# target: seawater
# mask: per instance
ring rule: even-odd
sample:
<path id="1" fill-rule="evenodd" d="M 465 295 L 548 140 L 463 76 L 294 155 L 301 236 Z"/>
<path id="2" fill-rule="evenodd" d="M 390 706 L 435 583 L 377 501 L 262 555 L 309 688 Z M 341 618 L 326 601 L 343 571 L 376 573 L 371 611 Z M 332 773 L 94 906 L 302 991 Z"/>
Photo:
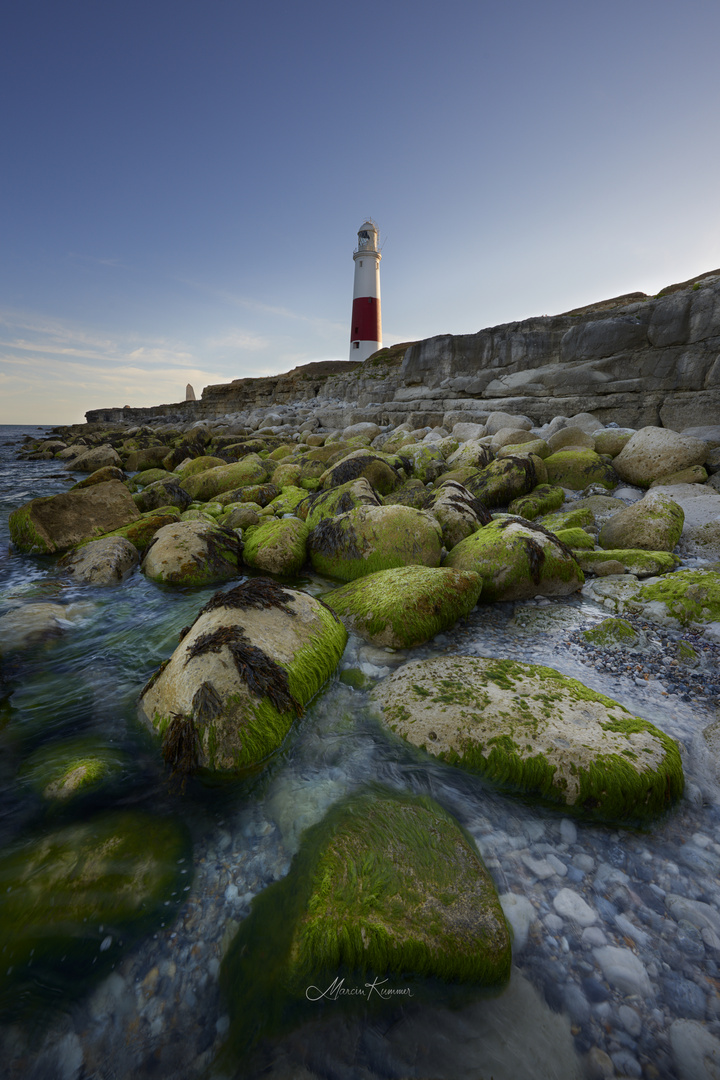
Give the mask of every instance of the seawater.
<path id="1" fill-rule="evenodd" d="M 614 698 L 681 742 L 688 790 L 679 807 L 643 833 L 574 820 L 498 792 L 480 779 L 439 764 L 393 738 L 369 706 L 368 695 L 333 679 L 294 728 L 281 751 L 258 778 L 212 789 L 191 782 L 183 794 L 168 781 L 156 745 L 136 720 L 136 700 L 148 676 L 176 648 L 179 632 L 215 590 L 175 590 L 158 587 L 136 572 L 119 587 L 103 589 L 72 585 L 52 558 L 21 556 L 10 549 L 8 513 L 33 497 L 63 492 L 76 477 L 57 461 L 27 462 L 16 459 L 21 438 L 41 430 L 0 426 L 0 614 L 21 605 L 49 600 L 73 611 L 62 634 L 6 667 L 1 685 L 0 846 L 35 843 L 43 813 L 18 776 L 23 756 L 43 744 L 90 732 L 125 756 L 125 772 L 105 805 L 93 805 L 87 813 L 130 807 L 183 820 L 193 844 L 179 911 L 162 917 L 97 980 L 73 994 L 72 958 L 68 960 L 67 995 L 22 1022 L 7 1022 L 0 1033 L 0 1073 L 11 1080 L 173 1078 L 221 1075 L 213 1064 L 230 1023 L 218 985 L 220 961 L 256 895 L 287 873 L 304 829 L 319 820 L 336 800 L 372 781 L 430 795 L 452 811 L 473 836 L 500 892 L 515 912 L 514 970 L 503 995 L 449 1001 L 440 988 L 431 1003 L 402 997 L 403 979 L 390 980 L 399 996 L 378 1002 L 359 979 L 359 1005 L 349 1013 L 328 993 L 297 1030 L 266 1039 L 249 1060 L 223 1066 L 222 1075 L 322 1080 L 573 1078 L 582 1076 L 586 1056 L 607 1075 L 672 1078 L 715 1074 L 683 1071 L 681 1036 L 720 1038 L 720 940 L 712 930 L 712 917 L 720 923 L 720 793 L 701 730 L 718 717 L 711 700 L 684 702 L 653 682 L 596 670 L 581 650 L 569 648 L 570 635 L 608 614 L 580 598 L 477 608 L 470 618 L 413 653 L 412 658 L 454 654 L 496 656 L 545 663 Z M 411 654 L 373 648 L 353 635 L 339 668 L 359 667 L 373 683 L 389 674 Z M 587 927 L 559 914 L 553 902 L 562 888 L 581 896 L 595 916 Z M 598 957 L 609 945 L 628 969 L 611 976 Z M 292 583 L 319 595 L 331 583 L 309 574 Z M 681 919 L 671 913 L 668 897 L 687 901 Z"/>

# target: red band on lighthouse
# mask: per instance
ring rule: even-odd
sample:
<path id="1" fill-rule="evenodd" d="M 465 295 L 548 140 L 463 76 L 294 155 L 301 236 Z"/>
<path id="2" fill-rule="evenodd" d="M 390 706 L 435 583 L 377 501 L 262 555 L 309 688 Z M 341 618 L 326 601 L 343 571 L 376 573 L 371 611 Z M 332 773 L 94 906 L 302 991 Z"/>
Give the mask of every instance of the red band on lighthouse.
<path id="1" fill-rule="evenodd" d="M 381 342 L 381 315 L 379 298 L 371 297 L 356 298 L 353 302 L 351 326 L 351 341 Z"/>

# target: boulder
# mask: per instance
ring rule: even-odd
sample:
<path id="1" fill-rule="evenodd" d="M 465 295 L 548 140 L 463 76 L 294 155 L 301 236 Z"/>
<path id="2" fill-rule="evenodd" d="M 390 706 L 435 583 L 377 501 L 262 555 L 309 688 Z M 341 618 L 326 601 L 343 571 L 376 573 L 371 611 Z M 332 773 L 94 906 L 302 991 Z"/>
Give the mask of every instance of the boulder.
<path id="1" fill-rule="evenodd" d="M 189 477 L 198 475 L 211 469 L 221 467 L 227 464 L 225 460 L 216 456 L 208 455 L 203 455 L 198 457 L 192 458 L 178 465 L 175 471 L 182 480 L 188 479 Z"/>
<path id="2" fill-rule="evenodd" d="M 533 442 L 542 442 L 545 440 L 540 440 L 530 431 L 524 430 L 513 427 L 501 428 L 501 429 L 491 436 L 490 445 L 493 450 L 497 451 L 510 444 L 521 445 Z"/>
<path id="3" fill-rule="evenodd" d="M 491 462 L 479 471 L 461 480 L 474 497 L 478 497 L 486 507 L 491 508 L 508 505 L 512 500 L 529 493 L 541 482 L 535 462 L 543 463 L 537 458 L 516 456 L 500 459 Z"/>
<path id="4" fill-rule="evenodd" d="M 122 469 L 122 460 L 116 450 L 108 443 L 85 451 L 71 461 L 67 467 L 73 471 L 80 471 L 90 473 L 106 466 L 113 466 Z"/>
<path id="5" fill-rule="evenodd" d="M 380 506 L 381 502 L 377 494 L 367 479 L 362 476 L 330 489 L 309 495 L 304 506 L 300 511 L 300 516 L 304 516 L 308 525 L 312 530 L 321 520 L 333 518 L 361 506 Z M 424 492 L 424 484 L 420 487 Z"/>
<path id="6" fill-rule="evenodd" d="M 613 466 L 619 477 L 626 482 L 642 487 L 648 487 L 652 481 L 694 465 L 702 465 L 707 457 L 709 446 L 701 440 L 668 429 L 652 427 L 643 427 L 633 435 L 613 461 Z"/>
<path id="7" fill-rule="evenodd" d="M 551 533 L 522 519 L 508 517 L 493 521 L 456 545 L 445 558 L 444 565 L 457 570 L 475 571 L 483 578 L 482 602 L 507 601 L 532 598 L 537 595 L 552 596 L 568 595 L 579 590 L 584 580 L 582 572 L 571 551 Z"/>
<path id="8" fill-rule="evenodd" d="M 154 446 L 136 450 L 129 453 L 125 460 L 124 467 L 128 473 L 141 472 L 148 469 L 161 467 L 164 459 L 168 452 L 167 446 L 163 445 L 161 446 Z"/>
<path id="9" fill-rule="evenodd" d="M 150 681 L 141 695 L 139 709 L 144 722 L 163 737 L 163 755 L 175 771 L 187 773 L 199 770 L 239 773 L 258 767 L 280 747 L 295 720 L 335 670 L 348 637 L 343 625 L 327 606 L 304 592 L 287 589 L 268 579 L 253 578 L 224 593 L 218 592 L 202 609 L 170 659 Z"/>
<path id="10" fill-rule="evenodd" d="M 595 451 L 601 455 L 608 455 L 613 458 L 617 456 L 627 443 L 635 432 L 632 428 L 606 428 L 594 433 Z"/>
<path id="11" fill-rule="evenodd" d="M 159 530 L 166 525 L 172 524 L 180 520 L 180 515 L 176 507 L 163 508 L 143 514 L 135 521 L 106 535 L 106 537 L 120 537 L 129 541 L 136 549 L 141 558 L 144 554 L 152 539 Z M 83 541 L 81 545 L 94 541 Z"/>
<path id="12" fill-rule="evenodd" d="M 608 820 L 632 822 L 647 820 L 669 808 L 681 795 L 685 784 L 678 744 L 646 720 L 633 716 L 621 705 L 548 667 L 480 657 L 455 656 L 408 662 L 376 687 L 374 694 L 389 727 L 407 741 L 446 762 L 479 773 L 522 794 Z"/>
<path id="13" fill-rule="evenodd" d="M 36 837 L 30 845 L 25 838 L 0 854 L 0 946 L 4 960 L 0 977 L 0 1009 L 4 1015 L 43 1001 L 46 1007 L 82 993 L 118 963 L 127 949 L 140 937 L 174 915 L 185 894 L 181 888 L 192 880 L 180 873 L 189 866 L 190 845 L 184 828 L 174 819 L 134 810 L 114 812 L 66 825 Z"/>
<path id="14" fill-rule="evenodd" d="M 560 540 L 576 554 L 578 550 L 593 550 L 595 545 L 592 537 L 585 529 L 578 527 L 552 530 L 559 540 Z"/>
<path id="15" fill-rule="evenodd" d="M 76 582 L 90 585 L 103 586 L 118 584 L 127 578 L 140 561 L 137 549 L 129 540 L 116 536 L 107 536 L 88 543 L 77 550 L 63 557 L 61 564 Z"/>
<path id="16" fill-rule="evenodd" d="M 241 487 L 265 482 L 267 478 L 267 468 L 263 459 L 254 453 L 249 453 L 239 461 L 211 468 L 200 473 L 182 478 L 181 485 L 192 499 L 205 502 L 226 491 Z"/>
<path id="17" fill-rule="evenodd" d="M 533 426 L 532 420 L 525 416 L 516 416 L 506 412 L 500 411 L 493 411 L 487 417 L 485 423 L 486 431 L 487 435 L 493 435 L 502 428 L 511 427 L 517 430 L 531 430 Z"/>
<path id="18" fill-rule="evenodd" d="M 442 542 L 447 550 L 451 550 L 458 543 L 476 531 L 491 520 L 491 515 L 479 500 L 474 498 L 464 485 L 452 480 L 441 484 L 428 500 L 427 495 L 422 503 L 439 523 L 442 530 Z"/>
<path id="19" fill-rule="evenodd" d="M 451 626 L 474 608 L 480 595 L 483 580 L 475 573 L 422 566 L 407 566 L 373 573 L 323 595 L 323 599 L 342 619 L 346 627 L 376 645 L 397 648 L 408 648 L 420 645 Z"/>
<path id="20" fill-rule="evenodd" d="M 366 438 L 370 441 L 381 434 L 381 429 L 377 424 L 370 422 L 359 422 L 345 428 L 342 433 L 342 439 L 347 440 L 352 438 L 361 437 Z"/>
<path id="21" fill-rule="evenodd" d="M 19 774 L 19 778 L 46 801 L 64 804 L 80 796 L 92 793 L 127 772 L 128 763 L 121 753 L 94 736 L 81 736 L 44 745 L 33 753 L 24 761 Z"/>
<path id="22" fill-rule="evenodd" d="M 606 648 L 633 647 L 639 643 L 638 635 L 630 623 L 625 620 L 616 618 L 608 618 L 582 633 L 583 638 L 591 644 Z"/>
<path id="23" fill-rule="evenodd" d="M 9 526 L 12 542 L 23 552 L 49 554 L 64 552 L 80 543 L 83 539 L 96 537 L 124 526 L 138 519 L 140 514 L 127 488 L 119 481 L 113 480 L 84 489 L 76 489 L 54 496 L 35 499 L 25 504 L 10 515 Z"/>
<path id="24" fill-rule="evenodd" d="M 132 477 L 132 484 L 135 489 L 145 487 L 164 480 L 178 483 L 178 475 L 163 468 L 150 468 Z"/>
<path id="25" fill-rule="evenodd" d="M 670 499 L 680 509 L 684 516 L 682 532 L 677 543 L 677 549 L 681 555 L 708 558 L 712 560 L 720 560 L 720 492 L 704 485 L 692 484 L 674 484 L 670 487 L 654 487 L 653 491 Z"/>
<path id="26" fill-rule="evenodd" d="M 684 514 L 679 505 L 667 494 L 655 491 L 649 493 L 637 502 L 624 508 L 607 520 L 599 532 L 599 545 L 606 549 L 622 549 L 633 548 L 654 551 L 672 551 L 677 544 L 683 530 Z"/>
<path id="27" fill-rule="evenodd" d="M 565 500 L 565 493 L 563 489 L 546 484 L 538 484 L 531 493 L 520 497 L 512 501 L 508 507 L 508 513 L 531 520 L 557 509 L 562 506 Z"/>
<path id="28" fill-rule="evenodd" d="M 544 439 L 531 437 L 525 440 L 521 440 L 516 443 L 506 443 L 496 451 L 496 457 L 501 458 L 513 456 L 525 456 L 530 453 L 542 459 L 550 456 L 551 451 Z"/>
<path id="29" fill-rule="evenodd" d="M 542 517 L 540 524 L 549 531 L 556 533 L 560 530 L 582 528 L 595 525 L 595 517 L 592 510 L 587 506 L 580 506 L 575 502 L 570 509 L 549 514 Z M 614 507 L 621 508 L 625 505 L 619 500 L 612 499 Z M 582 500 L 583 504 L 588 500 Z"/>
<path id="30" fill-rule="evenodd" d="M 366 1006 L 366 987 L 373 984 L 403 998 L 437 987 L 437 980 L 501 989 L 508 980 L 511 966 L 511 937 L 496 890 L 471 838 L 446 810 L 429 798 L 376 787 L 336 804 L 324 820 L 307 831 L 287 877 L 262 891 L 231 945 L 221 969 L 220 981 L 231 1019 L 230 1045 L 239 1059 L 270 1025 L 286 1026 L 316 1015 L 318 1003 L 329 987 L 345 984 L 346 1005 L 355 986 L 358 1004 Z M 258 983 L 257 972 L 268 972 Z"/>
<path id="31" fill-rule="evenodd" d="M 467 440 L 455 451 L 448 457 L 447 462 L 449 469 L 455 469 L 469 467 L 476 469 L 482 468 L 490 463 L 494 457 L 493 450 L 486 444 L 477 440 Z"/>
<path id="32" fill-rule="evenodd" d="M 485 425 L 471 422 L 458 422 L 452 428 L 451 435 L 460 442 L 465 442 L 469 440 L 474 440 L 482 438 L 487 434 L 487 429 Z"/>
<path id="33" fill-rule="evenodd" d="M 631 549 L 612 549 L 602 551 L 574 550 L 574 556 L 585 573 L 602 574 L 609 563 L 622 565 L 623 569 L 639 577 L 646 577 L 672 572 L 679 564 L 681 560 L 669 552 L 661 550 Z"/>
<path id="34" fill-rule="evenodd" d="M 618 483 L 618 478 L 612 465 L 591 449 L 582 450 L 567 449 L 556 451 L 544 460 L 549 483 L 580 492 L 592 484 L 599 484 L 608 489 L 616 487 Z"/>
<path id="35" fill-rule="evenodd" d="M 257 570 L 284 576 L 291 576 L 298 573 L 307 559 L 307 540 L 310 530 L 306 523 L 295 517 L 289 517 L 282 519 L 272 519 L 247 529 L 244 538 L 243 560 L 245 564 Z"/>
<path id="36" fill-rule="evenodd" d="M 260 520 L 258 511 L 261 509 L 257 504 L 245 503 L 235 503 L 226 508 L 226 512 L 218 519 L 218 523 L 229 529 L 236 530 L 244 530 L 250 526 L 259 524 Z M 196 519 L 201 515 L 198 513 Z"/>
<path id="37" fill-rule="evenodd" d="M 123 482 L 126 478 L 124 473 L 121 469 L 114 466 L 104 466 L 91 474 L 72 486 L 71 490 L 76 490 L 94 486 L 94 485 L 112 480 L 115 480 Z"/>
<path id="38" fill-rule="evenodd" d="M 402 464 L 396 456 L 373 450 L 358 449 L 345 456 L 325 470 L 320 477 L 321 485 L 325 490 L 343 485 L 360 477 L 364 477 L 379 494 L 384 495 L 389 493 L 399 486 L 405 477 L 400 475 L 398 471 Z"/>
<path id="39" fill-rule="evenodd" d="M 552 454 L 553 453 L 567 447 L 580 448 L 584 448 L 596 451 L 595 438 L 579 427 L 569 426 L 560 429 L 556 432 L 548 437 L 547 444 Z"/>
<path id="40" fill-rule="evenodd" d="M 441 557 L 441 527 L 435 519 L 425 512 L 401 505 L 377 506 L 364 505 L 332 519 L 321 520 L 308 537 L 308 551 L 314 569 L 320 573 L 347 581 L 381 570 L 408 565 L 439 566 Z"/>
<path id="41" fill-rule="evenodd" d="M 148 578 L 159 583 L 186 586 L 194 586 L 229 580 L 240 575 L 240 543 L 237 534 L 208 520 L 179 521 L 165 526 L 156 533 L 146 553 L 141 569 Z"/>
<path id="42" fill-rule="evenodd" d="M 181 487 L 176 478 L 165 478 L 148 485 L 140 492 L 136 493 L 133 498 L 137 507 L 142 513 L 146 513 L 157 510 L 162 507 L 171 506 L 175 507 L 181 512 L 187 509 L 192 501 L 190 496 L 185 489 Z"/>
<path id="43" fill-rule="evenodd" d="M 695 623 L 720 622 L 720 572 L 698 569 L 694 570 L 680 570 L 642 586 L 632 599 L 630 607 L 640 606 L 644 617 L 663 615 L 676 620 L 683 626 Z"/>
<path id="44" fill-rule="evenodd" d="M 440 449 L 427 443 L 412 443 L 402 447 L 402 456 L 408 459 L 411 463 L 413 475 L 425 483 L 432 482 L 449 470 L 445 457 Z"/>
<path id="45" fill-rule="evenodd" d="M 708 473 L 704 467 L 700 465 L 694 465 L 654 481 L 649 485 L 651 490 L 660 486 L 674 486 L 686 484 L 704 484 L 708 479 Z"/>

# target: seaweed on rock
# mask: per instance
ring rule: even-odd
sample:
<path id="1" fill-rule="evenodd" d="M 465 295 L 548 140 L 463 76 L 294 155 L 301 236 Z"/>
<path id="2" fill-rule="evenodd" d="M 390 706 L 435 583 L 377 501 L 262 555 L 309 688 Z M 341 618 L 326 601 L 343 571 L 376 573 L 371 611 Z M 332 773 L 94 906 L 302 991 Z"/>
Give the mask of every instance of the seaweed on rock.
<path id="1" fill-rule="evenodd" d="M 288 673 L 259 648 L 252 645 L 239 626 L 224 626 L 200 635 L 187 649 L 186 665 L 190 660 L 209 652 L 219 653 L 223 647 L 228 647 L 239 675 L 247 685 L 250 691 L 260 697 L 266 696 L 280 713 L 294 709 L 298 716 L 303 715 L 303 708 L 290 691 Z"/>
<path id="2" fill-rule="evenodd" d="M 273 580 L 265 577 L 249 579 L 229 591 L 217 591 L 199 612 L 195 621 L 204 613 L 222 608 L 246 610 L 253 608 L 260 610 L 266 610 L 274 607 L 293 617 L 295 613 L 288 603 L 293 599 L 292 593 Z"/>
<path id="3" fill-rule="evenodd" d="M 164 761 L 171 768 L 170 781 L 177 779 L 180 783 L 182 793 L 184 793 L 188 777 L 198 771 L 201 757 L 201 742 L 193 716 L 174 712 L 163 736 L 161 750 Z"/>

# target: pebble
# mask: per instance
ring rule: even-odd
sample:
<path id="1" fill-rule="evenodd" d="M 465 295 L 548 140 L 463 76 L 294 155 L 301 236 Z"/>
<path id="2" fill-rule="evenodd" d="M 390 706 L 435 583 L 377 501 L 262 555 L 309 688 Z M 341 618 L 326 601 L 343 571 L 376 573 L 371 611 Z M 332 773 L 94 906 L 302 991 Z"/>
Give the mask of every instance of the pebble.
<path id="1" fill-rule="evenodd" d="M 597 921 L 597 914 L 579 894 L 567 888 L 562 888 L 553 900 L 553 905 L 558 914 L 579 924 L 584 927 L 590 926 Z"/>
<path id="2" fill-rule="evenodd" d="M 628 994 L 636 994 L 643 997 L 650 996 L 652 992 L 652 988 L 645 966 L 639 958 L 628 949 L 609 945 L 593 949 L 593 954 L 603 973 L 608 982 L 622 992 Z"/>

